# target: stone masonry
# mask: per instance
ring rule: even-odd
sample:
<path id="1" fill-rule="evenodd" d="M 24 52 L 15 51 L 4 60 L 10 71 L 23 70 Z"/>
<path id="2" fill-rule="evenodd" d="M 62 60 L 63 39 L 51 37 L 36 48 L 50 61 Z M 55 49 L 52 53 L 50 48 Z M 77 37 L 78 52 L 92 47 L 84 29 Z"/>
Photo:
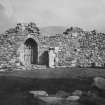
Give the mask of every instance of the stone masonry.
<path id="1" fill-rule="evenodd" d="M 0 57 L 0 62 L 1 68 L 12 67 L 21 66 L 25 67 L 24 61 L 25 62 L 27 62 L 27 60 L 24 60 L 30 58 L 30 64 L 35 65 L 41 65 L 48 66 L 48 58 L 49 60 L 48 53 L 48 49 L 51 47 L 56 48 L 54 47 L 59 47 L 58 56 L 59 60 L 58 62 L 58 66 L 67 66 L 65 67 L 72 66 L 86 67 L 97 66 L 104 67 L 105 63 L 105 34 L 103 33 L 97 33 L 95 30 L 90 32 L 83 31 L 83 30 L 77 27 L 72 27 L 67 29 L 64 33 L 60 34 L 56 34 L 55 36 L 45 36 L 40 34 L 40 30 L 39 29 L 36 25 L 35 23 L 23 24 L 19 23 L 15 28 L 12 28 L 8 30 L 4 33 L 0 35 L 0 52 L 1 50 Z M 30 54 L 29 51 L 31 51 L 32 52 Z M 34 53 L 32 53 L 33 50 Z M 37 53 L 36 54 L 36 55 L 33 54 Z M 22 58 L 23 55 L 23 59 Z"/>

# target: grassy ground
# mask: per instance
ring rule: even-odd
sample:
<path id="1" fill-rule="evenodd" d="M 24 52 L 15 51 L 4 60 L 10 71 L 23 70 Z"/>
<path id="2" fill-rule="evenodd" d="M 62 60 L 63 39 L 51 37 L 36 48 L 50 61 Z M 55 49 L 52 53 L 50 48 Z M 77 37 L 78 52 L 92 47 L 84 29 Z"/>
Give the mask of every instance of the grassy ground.
<path id="1" fill-rule="evenodd" d="M 81 78 L 85 77 L 89 77 L 100 76 L 105 77 L 105 69 L 99 68 L 57 68 L 53 69 L 49 68 L 47 69 L 41 70 L 39 69 L 31 71 L 27 70 L 29 71 L 16 71 L 8 72 L 10 71 L 6 72 L 0 72 L 0 76 L 15 76 L 19 77 L 32 78 L 40 78 L 38 79 L 43 78 L 74 78 L 83 77 Z"/>
<path id="2" fill-rule="evenodd" d="M 83 91 L 86 91 L 90 89 L 91 87 L 92 82 L 92 78 L 76 79 L 69 78 L 69 79 L 39 79 L 28 78 L 12 77 L 7 77 L 1 76 L 0 79 L 0 105 L 44 105 L 42 104 L 38 104 L 38 103 L 29 93 L 30 90 L 44 90 L 49 94 L 55 94 L 60 90 L 62 90 L 66 92 L 71 94 L 74 91 L 79 89 Z"/>
<path id="3" fill-rule="evenodd" d="M 48 94 L 55 94 L 57 91 L 61 90 L 65 91 L 69 93 L 73 92 L 75 90 L 79 89 L 83 91 L 87 91 L 87 90 L 91 89 L 91 85 L 93 82 L 93 77 L 97 76 L 101 76 L 105 77 L 105 69 L 99 69 L 79 68 L 58 68 L 56 69 L 39 70 L 31 71 L 21 71 L 5 72 L 1 72 L 0 75 L 0 105 L 38 105 L 37 101 L 33 98 L 33 96 L 29 94 L 29 91 L 32 90 L 44 90 L 48 92 Z"/>

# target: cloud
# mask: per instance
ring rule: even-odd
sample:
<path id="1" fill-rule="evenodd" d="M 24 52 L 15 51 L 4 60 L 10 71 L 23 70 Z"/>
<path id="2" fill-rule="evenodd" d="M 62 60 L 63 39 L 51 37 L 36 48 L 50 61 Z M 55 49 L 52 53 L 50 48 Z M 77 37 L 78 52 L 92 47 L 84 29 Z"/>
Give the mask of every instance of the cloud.
<path id="1" fill-rule="evenodd" d="M 90 29 L 95 28 L 100 30 L 104 30 L 105 22 L 104 24 L 105 18 L 105 0 L 10 0 L 10 2 L 14 11 L 14 15 L 15 15 L 18 21 L 24 22 L 28 22 L 32 21 L 36 22 L 37 25 L 42 27 L 45 26 L 68 26 L 68 27 L 73 25 L 74 26 L 78 26 L 82 27 L 86 29 Z M 8 12 L 6 13 L 13 14 L 12 12 Z"/>
<path id="2" fill-rule="evenodd" d="M 13 15 L 12 9 L 11 8 L 9 4 L 5 1 L 0 1 L 0 33 L 1 33 L 8 29 L 9 28 L 11 28 L 15 23 L 16 25 L 16 21 Z"/>

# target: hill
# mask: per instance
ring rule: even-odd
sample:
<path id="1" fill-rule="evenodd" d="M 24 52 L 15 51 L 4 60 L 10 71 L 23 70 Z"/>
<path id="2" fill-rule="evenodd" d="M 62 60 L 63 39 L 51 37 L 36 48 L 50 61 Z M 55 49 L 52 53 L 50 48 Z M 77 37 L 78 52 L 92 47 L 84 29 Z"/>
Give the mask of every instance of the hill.
<path id="1" fill-rule="evenodd" d="M 40 31 L 42 35 L 48 36 L 50 36 L 48 35 L 53 36 L 57 34 L 61 34 L 65 31 L 67 27 L 59 26 L 51 26 L 47 27 L 44 27 L 40 28 Z"/>

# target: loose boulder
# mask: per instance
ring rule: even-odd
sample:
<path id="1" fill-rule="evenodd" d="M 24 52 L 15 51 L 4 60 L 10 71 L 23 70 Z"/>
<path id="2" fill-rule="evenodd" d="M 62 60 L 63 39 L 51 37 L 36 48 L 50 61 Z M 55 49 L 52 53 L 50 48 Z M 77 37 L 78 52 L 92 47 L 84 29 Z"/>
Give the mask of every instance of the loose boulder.
<path id="1" fill-rule="evenodd" d="M 81 98 L 78 96 L 69 96 L 65 99 L 68 101 L 77 101 Z"/>
<path id="2" fill-rule="evenodd" d="M 54 105 L 61 102 L 63 99 L 64 98 L 53 96 L 41 96 L 37 97 L 42 101 L 45 101 L 43 102 L 51 104 L 53 105 L 54 103 Z"/>
<path id="3" fill-rule="evenodd" d="M 48 93 L 45 91 L 41 90 L 39 91 L 29 91 L 29 93 L 34 95 L 34 97 L 39 96 L 48 96 Z"/>
<path id="4" fill-rule="evenodd" d="M 95 77 L 94 80 L 94 85 L 98 88 L 102 90 L 105 90 L 105 79 L 101 77 Z"/>
<path id="5" fill-rule="evenodd" d="M 75 96 L 80 96 L 84 93 L 80 90 L 74 90 L 76 91 L 72 92 L 72 95 Z"/>
<path id="6" fill-rule="evenodd" d="M 57 98 L 58 97 L 60 97 L 64 98 L 69 96 L 70 94 L 67 92 L 60 90 L 56 93 Z"/>

